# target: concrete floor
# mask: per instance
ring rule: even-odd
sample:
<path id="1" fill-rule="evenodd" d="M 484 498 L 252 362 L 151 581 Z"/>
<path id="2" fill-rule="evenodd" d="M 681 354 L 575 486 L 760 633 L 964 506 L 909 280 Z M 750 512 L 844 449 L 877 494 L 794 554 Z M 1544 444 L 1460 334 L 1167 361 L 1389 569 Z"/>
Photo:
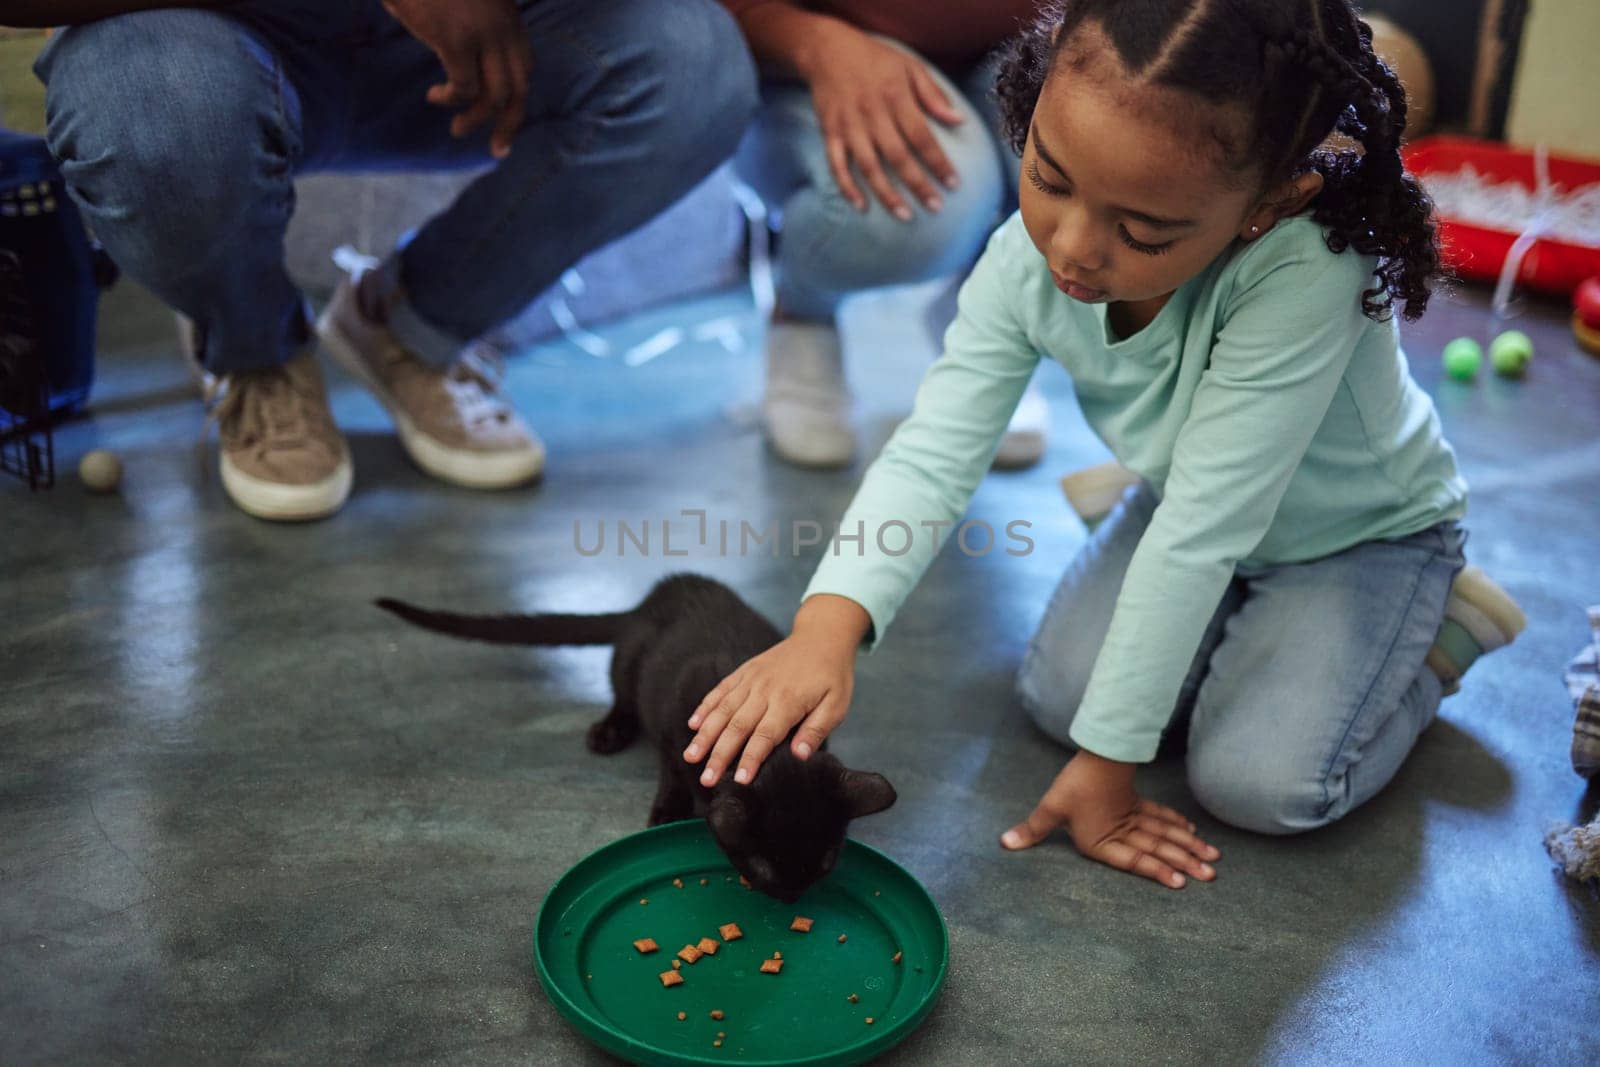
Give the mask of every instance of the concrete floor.
<path id="1" fill-rule="evenodd" d="M 487 496 L 436 486 L 406 464 L 375 403 L 336 376 L 336 407 L 356 455 L 357 491 L 339 518 L 304 528 L 259 524 L 226 505 L 164 314 L 126 285 L 108 301 L 96 413 L 58 433 L 61 485 L 37 496 L 7 478 L 0 490 L 0 1062 L 606 1062 L 556 1016 L 529 969 L 532 918 L 551 881 L 590 850 L 643 825 L 656 771 L 644 750 L 592 757 L 581 734 L 608 699 L 602 651 L 531 652 L 463 645 L 401 628 L 368 605 L 381 593 L 481 609 L 626 606 L 665 570 L 688 566 L 731 582 L 774 619 L 787 620 L 816 555 L 579 556 L 573 523 L 673 521 L 676 546 L 692 542 L 681 508 L 706 507 L 712 521 L 835 520 L 860 473 L 798 474 L 768 458 L 748 414 L 759 372 L 749 302 L 726 296 L 655 313 L 605 332 L 623 349 L 674 325 L 706 325 L 705 336 L 636 367 L 554 343 L 512 363 L 512 390 L 551 446 L 547 483 L 532 491 Z M 1533 622 L 1521 642 L 1478 665 L 1390 788 L 1339 826 L 1295 840 L 1263 839 L 1213 824 L 1193 802 L 1174 763 L 1144 773 L 1147 792 L 1190 813 L 1225 854 L 1219 881 L 1175 893 L 1080 859 L 1065 842 L 1011 856 L 996 835 L 1026 812 L 1063 760 L 1013 705 L 1010 678 L 1055 577 L 1083 538 L 1054 485 L 1059 473 L 1104 456 L 1072 409 L 1066 375 L 1045 367 L 1058 423 L 1047 460 L 1032 472 L 988 478 L 971 515 L 1034 523 L 1032 556 L 941 557 L 878 654 L 861 662 L 854 713 L 835 743 L 848 761 L 887 773 L 901 803 L 857 829 L 924 880 L 950 922 L 953 965 L 943 1001 L 919 1033 L 884 1061 L 903 1065 L 1102 1062 L 1600 1063 L 1600 899 L 1555 875 L 1540 842 L 1546 823 L 1588 816 L 1595 804 L 1566 762 L 1572 714 L 1559 671 L 1585 638 L 1583 605 L 1600 601 L 1600 362 L 1577 352 L 1558 308 L 1533 306 L 1521 321 L 1540 347 L 1528 381 L 1440 382 L 1437 349 L 1452 335 L 1486 329 L 1482 294 L 1467 291 L 1407 331 L 1417 374 L 1434 393 L 1475 488 L 1470 553 L 1520 598 Z M 929 349 L 910 295 L 861 301 L 848 318 L 850 353 L 873 443 L 905 408 Z M 128 466 L 121 496 L 89 497 L 70 472 L 86 449 L 114 447 Z"/>

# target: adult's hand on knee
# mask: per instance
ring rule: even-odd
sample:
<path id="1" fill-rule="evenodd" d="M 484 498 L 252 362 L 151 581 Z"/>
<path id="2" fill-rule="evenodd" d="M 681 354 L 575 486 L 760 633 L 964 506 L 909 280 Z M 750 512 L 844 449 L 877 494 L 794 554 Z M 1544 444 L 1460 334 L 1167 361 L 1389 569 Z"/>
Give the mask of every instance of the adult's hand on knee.
<path id="1" fill-rule="evenodd" d="M 944 205 L 934 179 L 953 189 L 959 183 L 956 170 L 934 136 L 928 118 L 953 127 L 964 118 L 938 84 L 927 65 L 917 57 L 841 22 L 831 22 L 826 41 L 808 52 L 798 69 L 810 88 L 832 174 L 844 196 L 861 211 L 869 204 L 852 172 L 852 165 L 886 209 L 905 222 L 913 214 L 891 177 L 895 177 L 931 212 Z"/>
<path id="2" fill-rule="evenodd" d="M 384 7 L 417 39 L 435 52 L 445 70 L 446 82 L 429 87 L 425 97 L 431 104 L 461 110 L 451 122 L 451 134 L 459 139 L 467 136 L 486 122 L 492 123 L 490 146 L 496 158 L 505 158 L 523 121 L 532 57 L 514 0 L 384 0 Z"/>
<path id="3" fill-rule="evenodd" d="M 1194 834 L 1195 826 L 1173 809 L 1138 796 L 1132 785 L 1136 765 L 1109 760 L 1082 750 L 1067 763 L 1028 818 L 1001 835 L 1002 846 L 1014 850 L 1026 849 L 1044 840 L 1058 828 L 1066 828 L 1077 849 L 1087 857 L 1178 889 L 1186 884 L 1185 874 L 1207 882 L 1216 876 L 1209 862 L 1220 858 L 1220 852 Z"/>

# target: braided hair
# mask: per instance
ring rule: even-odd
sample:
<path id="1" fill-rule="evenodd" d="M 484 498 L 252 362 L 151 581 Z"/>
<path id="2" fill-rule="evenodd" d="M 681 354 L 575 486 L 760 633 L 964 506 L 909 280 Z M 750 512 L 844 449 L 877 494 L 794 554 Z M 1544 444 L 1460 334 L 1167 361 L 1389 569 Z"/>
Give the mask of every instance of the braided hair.
<path id="1" fill-rule="evenodd" d="M 1363 312 L 1377 320 L 1388 318 L 1398 300 L 1405 318 L 1413 321 L 1425 311 L 1440 263 L 1431 202 L 1415 179 L 1405 172 L 1399 150 L 1406 117 L 1405 91 L 1393 71 L 1372 51 L 1370 27 L 1360 21 L 1348 0 L 1060 0 L 1009 45 L 996 86 L 1008 139 L 1020 155 L 1043 83 L 1080 28 L 1093 23 L 1115 49 L 1126 70 L 1149 84 L 1183 90 L 1250 116 L 1243 139 L 1212 131 L 1226 165 L 1238 172 L 1257 171 L 1262 189 L 1311 171 L 1321 173 L 1325 184 L 1312 205 L 1312 217 L 1324 227 L 1327 246 L 1337 254 L 1349 248 L 1378 259 L 1374 288 L 1363 292 Z M 1330 146 L 1329 136 L 1338 133 L 1354 143 L 1355 148 Z"/>

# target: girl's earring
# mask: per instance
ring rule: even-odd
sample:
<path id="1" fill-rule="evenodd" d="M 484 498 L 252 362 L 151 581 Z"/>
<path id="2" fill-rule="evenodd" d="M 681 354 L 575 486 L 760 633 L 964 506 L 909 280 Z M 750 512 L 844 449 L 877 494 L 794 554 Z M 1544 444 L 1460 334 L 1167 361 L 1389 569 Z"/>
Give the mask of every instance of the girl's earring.
<path id="1" fill-rule="evenodd" d="M 1250 229 L 1251 235 L 1254 236 L 1259 234 L 1260 230 L 1259 226 L 1253 224 Z"/>

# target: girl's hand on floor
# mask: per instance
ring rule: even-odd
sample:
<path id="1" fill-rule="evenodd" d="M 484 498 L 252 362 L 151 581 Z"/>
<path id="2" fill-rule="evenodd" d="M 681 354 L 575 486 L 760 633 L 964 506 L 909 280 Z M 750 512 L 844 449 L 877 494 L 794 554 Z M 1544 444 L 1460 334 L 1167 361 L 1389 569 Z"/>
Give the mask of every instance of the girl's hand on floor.
<path id="1" fill-rule="evenodd" d="M 808 599 L 797 614 L 792 635 L 740 666 L 705 697 L 689 719 L 688 726 L 698 731 L 683 755 L 690 764 L 707 758 L 701 784 L 712 787 L 731 763 L 738 759 L 737 782 L 748 785 L 763 761 L 799 723 L 790 748 L 799 759 L 808 759 L 848 712 L 853 683 L 854 653 L 871 622 L 864 609 L 847 598 L 822 594 Z"/>
<path id="2" fill-rule="evenodd" d="M 1207 882 L 1216 876 L 1208 861 L 1220 859 L 1220 851 L 1194 835 L 1195 826 L 1173 809 L 1139 797 L 1132 787 L 1135 765 L 1108 760 L 1087 751 L 1080 751 L 1067 764 L 1028 819 L 1002 834 L 1001 842 L 1006 849 L 1024 849 L 1039 843 L 1058 827 L 1065 827 L 1079 851 L 1090 858 L 1119 869 L 1133 872 L 1176 889 L 1186 884 L 1185 874 Z"/>

